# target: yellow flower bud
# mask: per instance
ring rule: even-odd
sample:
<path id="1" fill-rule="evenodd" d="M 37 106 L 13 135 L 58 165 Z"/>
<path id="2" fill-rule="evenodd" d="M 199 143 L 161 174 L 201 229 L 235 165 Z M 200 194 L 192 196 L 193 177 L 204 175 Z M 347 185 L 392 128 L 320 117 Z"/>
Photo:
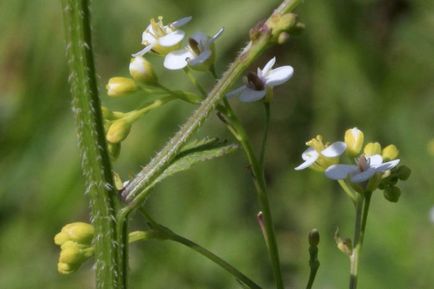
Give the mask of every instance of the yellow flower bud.
<path id="1" fill-rule="evenodd" d="M 366 156 L 370 156 L 378 154 L 381 154 L 381 145 L 377 142 L 373 143 L 368 143 L 364 148 L 364 153 Z"/>
<path id="2" fill-rule="evenodd" d="M 351 156 L 355 156 L 359 154 L 362 148 L 364 140 L 364 135 L 362 131 L 355 127 L 354 128 L 346 130 L 344 138 L 344 140 L 347 146 L 347 151 Z"/>
<path id="3" fill-rule="evenodd" d="M 397 158 L 399 154 L 399 151 L 395 145 L 392 144 L 385 147 L 382 152 L 382 156 L 384 160 L 393 160 Z"/>
<path id="4" fill-rule="evenodd" d="M 158 82 L 157 77 L 154 71 L 152 64 L 147 60 L 143 57 L 140 56 L 132 58 L 129 66 L 129 70 L 130 74 L 134 80 L 152 84 L 152 83 L 156 83 Z"/>
<path id="5" fill-rule="evenodd" d="M 114 97 L 122 96 L 129 93 L 133 92 L 137 90 L 137 86 L 133 79 L 122 77 L 112 77 L 106 86 L 107 92 L 108 95 Z"/>
<path id="6" fill-rule="evenodd" d="M 62 244 L 58 262 L 58 272 L 64 274 L 69 274 L 77 270 L 81 265 L 84 262 L 94 254 L 94 248 L 86 246 L 87 245 L 80 244 L 74 241 L 67 241 Z"/>
<path id="7" fill-rule="evenodd" d="M 128 135 L 130 131 L 131 127 L 131 123 L 128 121 L 124 119 L 120 119 L 115 121 L 110 125 L 110 126 L 107 133 L 106 138 L 108 142 L 113 143 L 118 143 L 124 140 Z"/>
<path id="8" fill-rule="evenodd" d="M 65 225 L 62 229 L 61 232 L 56 235 L 54 239 L 55 244 L 62 245 L 68 241 L 72 241 L 81 244 L 89 245 L 91 243 L 94 236 L 94 227 L 88 223 L 80 222 L 76 222 Z"/>
<path id="9" fill-rule="evenodd" d="M 68 274 L 73 272 L 79 268 L 79 267 L 87 258 L 82 251 L 83 248 L 84 247 L 73 241 L 67 241 L 62 245 L 58 263 L 58 271 L 63 274 Z"/>

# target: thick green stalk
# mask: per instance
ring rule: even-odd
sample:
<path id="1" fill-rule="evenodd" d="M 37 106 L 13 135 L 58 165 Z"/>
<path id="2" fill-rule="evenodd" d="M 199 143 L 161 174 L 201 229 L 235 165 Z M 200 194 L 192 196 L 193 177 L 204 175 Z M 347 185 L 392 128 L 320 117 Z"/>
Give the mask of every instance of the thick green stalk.
<path id="1" fill-rule="evenodd" d="M 72 93 L 72 106 L 76 121 L 82 168 L 86 183 L 86 193 L 90 200 L 91 220 L 95 230 L 96 283 L 98 289 L 123 288 L 118 285 L 118 277 L 121 273 L 117 264 L 117 246 L 115 240 L 115 191 L 112 178 L 111 166 L 106 145 L 96 81 L 92 49 L 89 20 L 90 16 L 87 0 L 62 0 L 62 4 L 67 42 L 66 46 L 68 62 L 70 70 L 70 81 Z"/>
<path id="2" fill-rule="evenodd" d="M 129 210 L 136 208 L 145 200 L 149 192 L 147 188 L 155 179 L 164 170 L 184 144 L 201 125 L 224 96 L 226 92 L 253 62 L 273 40 L 271 31 L 264 25 L 262 30 L 258 30 L 259 35 L 246 46 L 232 64 L 198 108 L 175 135 L 166 145 L 136 177 L 132 179 L 123 192 L 125 199 L 130 202 L 129 206 Z M 275 10 L 266 23 L 276 16 L 293 10 L 299 4 L 300 0 L 286 0 Z"/>

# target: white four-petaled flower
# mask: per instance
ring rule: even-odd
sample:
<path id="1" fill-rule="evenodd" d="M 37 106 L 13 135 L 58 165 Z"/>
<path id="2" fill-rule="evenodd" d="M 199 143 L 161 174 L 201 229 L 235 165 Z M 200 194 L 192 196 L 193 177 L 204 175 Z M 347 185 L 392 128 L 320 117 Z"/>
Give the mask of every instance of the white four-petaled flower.
<path id="1" fill-rule="evenodd" d="M 368 180 L 377 173 L 382 173 L 395 167 L 398 165 L 400 160 L 398 159 L 383 163 L 383 159 L 381 155 L 376 154 L 371 156 L 361 156 L 358 161 L 356 165 L 352 165 L 336 164 L 331 166 L 326 169 L 325 174 L 328 178 L 335 180 L 340 180 L 345 179 L 349 176 L 350 181 L 354 183 L 360 183 Z"/>
<path id="2" fill-rule="evenodd" d="M 315 164 L 316 161 L 322 157 L 330 158 L 334 158 L 338 157 L 343 154 L 346 148 L 346 144 L 343 142 L 339 141 L 334 143 L 322 150 L 318 152 L 318 151 L 311 147 L 305 150 L 302 154 L 302 159 L 305 161 L 294 169 L 296 170 L 302 170 L 307 168 Z"/>
<path id="3" fill-rule="evenodd" d="M 214 36 L 210 37 L 200 32 L 194 34 L 189 40 L 189 44 L 183 49 L 171 52 L 166 55 L 164 62 L 164 67 L 170 70 L 177 70 L 185 68 L 188 65 L 192 67 L 192 68 L 206 70 L 212 62 L 214 55 L 214 42 L 220 37 L 224 30 L 222 27 Z"/>
<path id="4" fill-rule="evenodd" d="M 265 65 L 263 69 L 258 68 L 256 73 L 249 73 L 247 76 L 247 84 L 240 87 L 231 92 L 226 95 L 227 97 L 231 97 L 239 95 L 240 101 L 247 102 L 253 102 L 262 99 L 267 94 L 267 89 L 282 84 L 287 81 L 293 76 L 294 70 L 292 66 L 283 66 L 273 69 L 272 68 L 276 62 L 276 58 L 274 57 Z"/>
<path id="5" fill-rule="evenodd" d="M 190 21 L 193 17 L 186 17 L 173 22 L 168 25 L 163 25 L 162 21 L 162 17 L 158 17 L 158 21 L 151 19 L 150 23 L 143 33 L 142 36 L 142 44 L 146 46 L 138 52 L 132 55 L 134 57 L 141 56 L 152 50 L 160 54 L 165 54 L 173 50 L 178 48 L 178 44 L 182 41 L 185 35 L 184 31 L 177 29 Z"/>

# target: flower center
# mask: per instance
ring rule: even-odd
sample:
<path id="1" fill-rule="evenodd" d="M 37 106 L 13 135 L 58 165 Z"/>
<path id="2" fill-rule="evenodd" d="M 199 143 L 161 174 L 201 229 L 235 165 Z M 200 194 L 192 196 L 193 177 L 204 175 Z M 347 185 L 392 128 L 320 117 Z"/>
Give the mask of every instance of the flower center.
<path id="1" fill-rule="evenodd" d="M 197 56 L 201 53 L 201 50 L 199 44 L 195 39 L 191 38 L 189 38 L 188 41 L 190 50 Z"/>
<path id="2" fill-rule="evenodd" d="M 361 172 L 366 171 L 369 167 L 369 161 L 363 154 L 358 160 L 357 165 L 359 169 Z"/>
<path id="3" fill-rule="evenodd" d="M 167 33 L 166 34 L 165 28 L 162 22 L 163 17 L 161 16 L 159 16 L 157 22 L 153 17 L 150 21 L 151 26 L 153 31 L 154 32 L 149 34 L 153 35 L 156 38 L 158 38 L 166 35 Z"/>
<path id="4" fill-rule="evenodd" d="M 264 90 L 265 89 L 265 85 L 263 81 L 253 72 L 249 72 L 247 75 L 247 85 L 248 87 L 258 91 Z"/>
<path id="5" fill-rule="evenodd" d="M 328 146 L 323 143 L 323 138 L 321 135 L 317 135 L 316 137 L 312 139 L 307 142 L 306 141 L 306 145 L 314 149 L 316 150 L 314 151 L 320 152 L 326 148 Z"/>

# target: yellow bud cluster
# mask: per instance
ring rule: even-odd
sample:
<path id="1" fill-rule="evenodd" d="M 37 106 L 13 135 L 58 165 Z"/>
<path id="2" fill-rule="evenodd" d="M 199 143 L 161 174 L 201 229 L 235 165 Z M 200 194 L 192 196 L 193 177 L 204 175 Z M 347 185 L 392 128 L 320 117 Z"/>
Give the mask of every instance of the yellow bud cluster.
<path id="1" fill-rule="evenodd" d="M 94 227 L 88 223 L 76 222 L 65 225 L 59 233 L 55 235 L 54 240 L 55 244 L 59 245 L 61 249 L 58 262 L 58 272 L 64 274 L 69 274 L 77 270 L 81 265 L 85 261 L 92 256 L 94 252 L 94 248 L 91 244 L 94 236 Z"/>

